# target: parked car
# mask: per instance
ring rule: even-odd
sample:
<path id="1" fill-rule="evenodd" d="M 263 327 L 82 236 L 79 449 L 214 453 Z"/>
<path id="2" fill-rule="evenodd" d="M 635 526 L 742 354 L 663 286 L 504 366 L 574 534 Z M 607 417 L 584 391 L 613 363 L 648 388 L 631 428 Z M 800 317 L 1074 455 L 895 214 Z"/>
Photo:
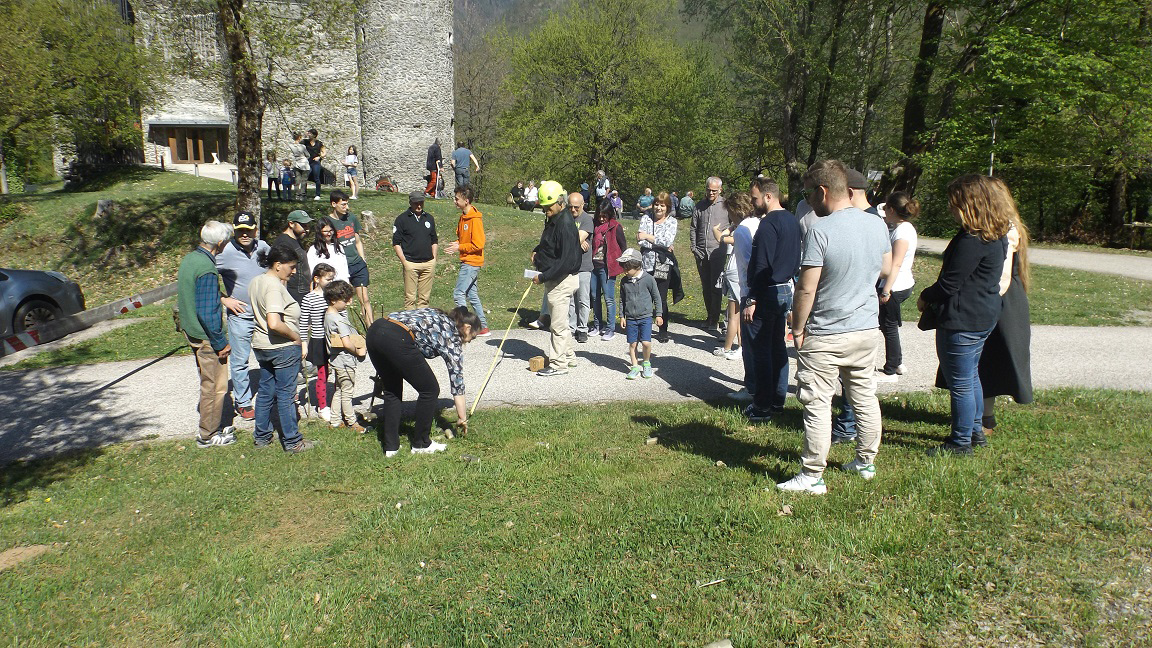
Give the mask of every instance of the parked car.
<path id="1" fill-rule="evenodd" d="M 0 338 L 28 330 L 61 317 L 75 314 L 85 310 L 84 297 L 80 286 L 60 273 L 52 271 L 37 271 L 0 268 Z"/>

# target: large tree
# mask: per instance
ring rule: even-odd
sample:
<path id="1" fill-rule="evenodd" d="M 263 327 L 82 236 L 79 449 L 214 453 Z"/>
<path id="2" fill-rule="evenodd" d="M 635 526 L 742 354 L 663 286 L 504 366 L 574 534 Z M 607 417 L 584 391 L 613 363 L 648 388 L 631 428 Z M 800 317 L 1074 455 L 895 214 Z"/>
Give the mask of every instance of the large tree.
<path id="1" fill-rule="evenodd" d="M 515 43 L 504 91 L 516 99 L 501 117 L 502 145 L 515 154 L 518 173 L 555 178 L 572 187 L 590 179 L 595 169 L 604 169 L 625 192 L 636 192 L 648 183 L 669 188 L 702 184 L 707 174 L 728 175 L 734 170 L 727 120 L 730 103 L 722 74 L 700 52 L 678 44 L 667 24 L 677 5 L 671 0 L 593 0 L 583 3 L 570 2 L 534 29 L 529 37 Z"/>
<path id="2" fill-rule="evenodd" d="M 0 141 L 0 179 L 7 194 L 3 143 L 9 143 L 26 150 L 58 144 L 78 144 L 84 149 L 105 151 L 134 150 L 140 143 L 139 109 L 157 99 L 160 85 L 158 66 L 135 45 L 132 29 L 112 3 L 59 0 L 0 0 L 0 15 L 6 16 L 6 28 L 0 31 Z"/>

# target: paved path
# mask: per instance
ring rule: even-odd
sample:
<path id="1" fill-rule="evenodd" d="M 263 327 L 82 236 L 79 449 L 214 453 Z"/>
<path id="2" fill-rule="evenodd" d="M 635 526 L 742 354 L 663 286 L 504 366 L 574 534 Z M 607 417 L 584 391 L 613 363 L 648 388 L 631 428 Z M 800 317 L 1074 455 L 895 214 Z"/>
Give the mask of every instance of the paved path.
<path id="1" fill-rule="evenodd" d="M 1031 264 L 1052 266 L 1116 275 L 1152 282 L 1152 255 L 1122 254 L 1032 247 L 1029 251 L 1029 260 Z M 919 238 L 918 249 L 931 252 L 942 253 L 948 243 L 946 239 Z"/>
<path id="2" fill-rule="evenodd" d="M 70 449 L 147 438 L 190 438 L 196 429 L 197 377 L 192 357 L 182 356 L 157 359 L 17 372 L 0 372 L 0 407 L 7 415 L 0 420 L 0 465 L 14 459 L 53 454 Z M 576 348 L 580 365 L 565 376 L 541 379 L 527 370 L 529 357 L 543 355 L 548 333 L 513 329 L 479 409 L 503 406 L 601 402 L 631 399 L 662 401 L 721 399 L 740 386 L 742 364 L 711 355 L 719 339 L 695 327 L 672 324 L 673 343 L 654 345 L 654 379 L 625 380 L 627 346 L 623 334 L 606 343 L 597 339 Z M 1038 326 L 1033 329 L 1033 375 L 1037 388 L 1066 386 L 1152 390 L 1152 327 L 1107 328 Z M 881 384 L 880 392 L 930 390 L 937 366 L 932 333 L 919 331 L 909 322 L 902 331 L 908 373 L 898 384 Z M 495 337 L 480 339 L 466 347 L 465 374 L 470 406 L 500 341 Z M 360 366 L 357 384 L 358 410 L 368 409 L 372 366 L 367 362 Z M 443 386 L 447 384 L 443 362 L 437 359 L 430 361 Z M 451 407 L 445 388 L 440 405 Z"/>

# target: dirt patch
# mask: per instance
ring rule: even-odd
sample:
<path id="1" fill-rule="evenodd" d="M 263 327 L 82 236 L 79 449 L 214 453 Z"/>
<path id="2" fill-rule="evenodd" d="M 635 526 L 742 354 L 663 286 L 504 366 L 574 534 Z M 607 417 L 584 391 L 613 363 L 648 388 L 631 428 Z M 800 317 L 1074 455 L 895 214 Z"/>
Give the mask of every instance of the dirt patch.
<path id="1" fill-rule="evenodd" d="M 1152 311 L 1148 310 L 1134 309 L 1127 312 L 1125 315 L 1134 325 L 1144 326 L 1148 326 L 1152 325 Z"/>
<path id="2" fill-rule="evenodd" d="M 0 552 L 0 572 L 15 567 L 20 564 L 33 559 L 53 549 L 51 545 L 32 545 L 30 546 L 16 547 Z"/>

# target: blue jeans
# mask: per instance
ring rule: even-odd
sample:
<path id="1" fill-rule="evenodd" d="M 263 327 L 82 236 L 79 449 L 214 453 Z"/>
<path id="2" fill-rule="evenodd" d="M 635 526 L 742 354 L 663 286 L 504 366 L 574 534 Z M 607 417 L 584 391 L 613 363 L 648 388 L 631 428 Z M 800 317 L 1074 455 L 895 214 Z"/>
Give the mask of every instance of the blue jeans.
<path id="1" fill-rule="evenodd" d="M 752 324 L 744 321 L 741 315 L 740 326 L 740 338 L 742 342 L 740 346 L 742 363 L 744 368 L 745 374 L 744 384 L 746 392 L 750 395 L 754 396 L 756 392 L 755 357 L 753 348 L 751 344 L 752 336 L 751 330 Z"/>
<path id="2" fill-rule="evenodd" d="M 970 446 L 973 432 L 981 429 L 983 411 L 983 393 L 978 374 L 978 363 L 986 340 L 994 327 L 981 331 L 962 331 L 950 329 L 936 329 L 936 347 L 942 375 L 950 391 L 951 411 L 951 433 L 948 441 L 957 445 Z"/>
<path id="3" fill-rule="evenodd" d="M 296 377 L 300 369 L 302 352 L 300 344 L 291 344 L 287 346 L 269 350 L 259 349 L 254 350 L 260 369 L 260 379 L 258 392 L 255 404 L 255 424 L 254 441 L 258 444 L 270 443 L 273 438 L 273 428 L 271 418 L 272 409 L 275 405 L 279 420 L 281 443 L 284 448 L 291 448 L 300 442 L 303 438 L 298 429 L 296 414 Z"/>
<path id="4" fill-rule="evenodd" d="M 854 439 L 857 437 L 856 419 L 855 412 L 850 402 L 844 395 L 840 397 L 841 410 L 839 415 L 833 420 L 832 431 L 833 438 Z"/>
<path id="5" fill-rule="evenodd" d="M 231 352 L 229 356 L 229 365 L 233 391 L 234 407 L 252 407 L 254 394 L 251 384 L 249 370 L 249 358 L 251 354 L 251 345 L 255 324 L 253 318 L 229 314 L 227 318 L 228 330 L 228 340 L 231 347 Z"/>
<path id="6" fill-rule="evenodd" d="M 758 300 L 752 322 L 748 326 L 749 338 L 744 342 L 752 347 L 753 363 L 755 373 L 754 402 L 757 409 L 783 409 L 787 397 L 789 376 L 789 358 L 785 337 L 788 312 L 792 309 L 793 291 L 790 284 L 782 284 L 758 292 Z"/>
<path id="7" fill-rule="evenodd" d="M 589 330 L 598 328 L 602 330 L 614 331 L 616 318 L 615 279 L 608 276 L 607 267 L 593 269 L 591 276 L 590 293 L 591 306 L 594 318 Z M 607 310 L 607 319 L 603 318 L 604 312 L 601 299 Z"/>
<path id="8" fill-rule="evenodd" d="M 480 267 L 461 263 L 456 284 L 453 293 L 454 303 L 458 306 L 470 305 L 473 310 L 480 320 L 482 329 L 488 328 L 484 310 L 478 294 L 477 281 Z"/>
<path id="9" fill-rule="evenodd" d="M 323 180 L 324 169 L 321 163 L 317 161 L 310 161 L 310 177 L 313 181 L 315 186 L 315 196 L 319 197 L 321 192 L 321 187 Z"/>

